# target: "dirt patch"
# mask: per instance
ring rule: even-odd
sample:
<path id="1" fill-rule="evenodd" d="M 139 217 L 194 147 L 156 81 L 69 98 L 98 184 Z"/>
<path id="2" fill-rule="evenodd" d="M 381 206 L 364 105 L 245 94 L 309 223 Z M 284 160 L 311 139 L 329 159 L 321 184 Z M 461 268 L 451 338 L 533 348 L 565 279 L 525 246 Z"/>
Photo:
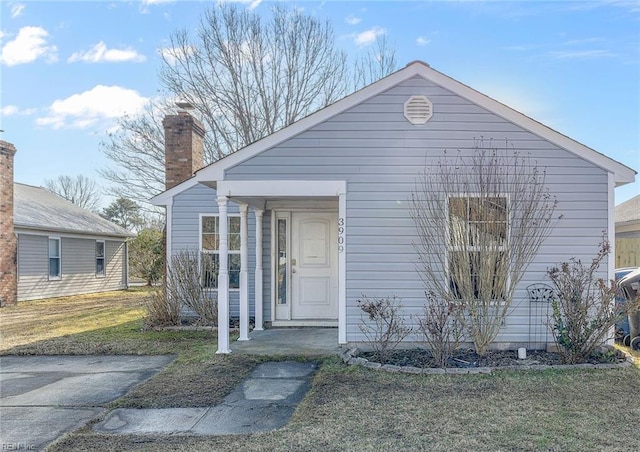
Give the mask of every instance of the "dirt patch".
<path id="1" fill-rule="evenodd" d="M 498 351 L 499 350 L 489 351 L 485 356 L 480 356 L 471 349 L 460 349 L 455 352 L 448 362 L 447 367 L 452 368 L 492 367 L 496 368 L 523 365 L 557 365 L 564 364 L 559 354 L 545 351 L 535 350 L 527 351 L 526 359 L 518 359 L 518 352 L 514 350 Z M 383 364 L 388 364 L 400 366 L 409 366 L 419 368 L 435 368 L 439 367 L 428 349 L 405 349 L 392 351 Z M 624 354 L 612 350 L 607 352 L 594 355 L 587 360 L 587 364 L 599 364 L 624 362 L 625 358 Z M 357 356 L 373 362 L 380 362 L 374 352 L 361 352 Z"/>

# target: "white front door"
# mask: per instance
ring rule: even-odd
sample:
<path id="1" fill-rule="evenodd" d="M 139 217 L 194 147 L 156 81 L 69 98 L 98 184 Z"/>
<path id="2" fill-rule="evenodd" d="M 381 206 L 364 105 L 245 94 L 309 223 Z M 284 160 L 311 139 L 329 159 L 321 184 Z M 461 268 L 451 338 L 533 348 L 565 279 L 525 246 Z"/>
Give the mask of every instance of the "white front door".
<path id="1" fill-rule="evenodd" d="M 337 224 L 337 214 L 324 212 L 292 212 L 291 221 L 291 320 L 313 319 L 334 320 L 338 317 Z"/>

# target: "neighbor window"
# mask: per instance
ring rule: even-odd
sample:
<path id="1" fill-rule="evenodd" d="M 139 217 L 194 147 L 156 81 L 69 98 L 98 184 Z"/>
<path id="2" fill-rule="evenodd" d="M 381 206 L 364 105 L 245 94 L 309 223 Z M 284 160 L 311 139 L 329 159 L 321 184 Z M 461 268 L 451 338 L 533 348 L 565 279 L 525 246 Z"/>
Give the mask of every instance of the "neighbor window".
<path id="1" fill-rule="evenodd" d="M 49 279 L 61 279 L 61 267 L 60 238 L 48 238 L 48 255 Z"/>
<path id="2" fill-rule="evenodd" d="M 202 275 L 202 283 L 203 287 L 216 289 L 218 285 L 219 255 L 219 216 L 202 216 L 200 225 L 201 235 L 201 244 L 200 263 Z M 234 289 L 239 289 L 240 269 L 240 217 L 236 216 L 228 216 L 228 259 L 229 281 L 229 288 Z"/>
<path id="3" fill-rule="evenodd" d="M 102 277 L 106 275 L 105 260 L 105 240 L 96 240 L 96 276 Z"/>
<path id="4" fill-rule="evenodd" d="M 502 299 L 506 288 L 508 272 L 507 236 L 508 232 L 507 221 L 507 197 L 449 197 L 449 252 L 448 257 L 449 283 L 453 294 L 459 298 L 481 298 Z"/>

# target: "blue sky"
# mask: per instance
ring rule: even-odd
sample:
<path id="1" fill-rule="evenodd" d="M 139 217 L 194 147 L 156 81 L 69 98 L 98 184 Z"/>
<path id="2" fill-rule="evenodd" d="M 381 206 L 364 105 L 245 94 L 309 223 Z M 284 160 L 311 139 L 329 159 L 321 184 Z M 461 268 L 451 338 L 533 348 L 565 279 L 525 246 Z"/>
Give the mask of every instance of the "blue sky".
<path id="1" fill-rule="evenodd" d="M 423 60 L 436 69 L 633 168 L 640 171 L 640 2 L 634 0 L 535 2 L 414 1 L 320 2 L 298 0 L 288 2 L 315 16 L 331 20 L 337 37 L 337 45 L 354 57 L 369 50 L 372 39 L 384 33 L 396 49 L 399 68 L 414 60 Z M 111 163 L 99 151 L 99 143 L 123 113 L 135 113 L 145 101 L 159 94 L 157 75 L 160 63 L 159 53 L 167 44 L 172 32 L 181 28 L 196 29 L 202 10 L 215 2 L 151 0 L 143 1 L 3 1 L 0 5 L 0 62 L 1 78 L 0 119 L 1 139 L 16 144 L 15 180 L 41 186 L 48 177 L 82 174 L 94 178 L 104 187 L 109 183 L 99 178 L 97 170 Z M 617 204 L 640 193 L 640 182 L 616 189 Z M 246 0 L 241 6 L 266 14 L 270 2 Z"/>

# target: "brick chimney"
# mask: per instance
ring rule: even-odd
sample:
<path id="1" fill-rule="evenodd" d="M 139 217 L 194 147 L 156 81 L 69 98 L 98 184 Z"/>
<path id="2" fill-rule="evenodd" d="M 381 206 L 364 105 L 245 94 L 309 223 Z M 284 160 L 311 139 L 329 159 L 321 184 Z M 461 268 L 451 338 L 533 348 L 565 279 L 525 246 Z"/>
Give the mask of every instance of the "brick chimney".
<path id="1" fill-rule="evenodd" d="M 180 110 L 177 115 L 166 115 L 163 121 L 165 136 L 165 189 L 169 189 L 193 176 L 195 172 L 204 166 L 204 128 L 202 124 L 185 110 Z M 187 104 L 178 104 L 179 107 L 190 108 Z"/>
<path id="2" fill-rule="evenodd" d="M 0 140 L 0 307 L 17 303 L 17 240 L 14 229 L 14 157 L 16 150 L 13 144 Z"/>

